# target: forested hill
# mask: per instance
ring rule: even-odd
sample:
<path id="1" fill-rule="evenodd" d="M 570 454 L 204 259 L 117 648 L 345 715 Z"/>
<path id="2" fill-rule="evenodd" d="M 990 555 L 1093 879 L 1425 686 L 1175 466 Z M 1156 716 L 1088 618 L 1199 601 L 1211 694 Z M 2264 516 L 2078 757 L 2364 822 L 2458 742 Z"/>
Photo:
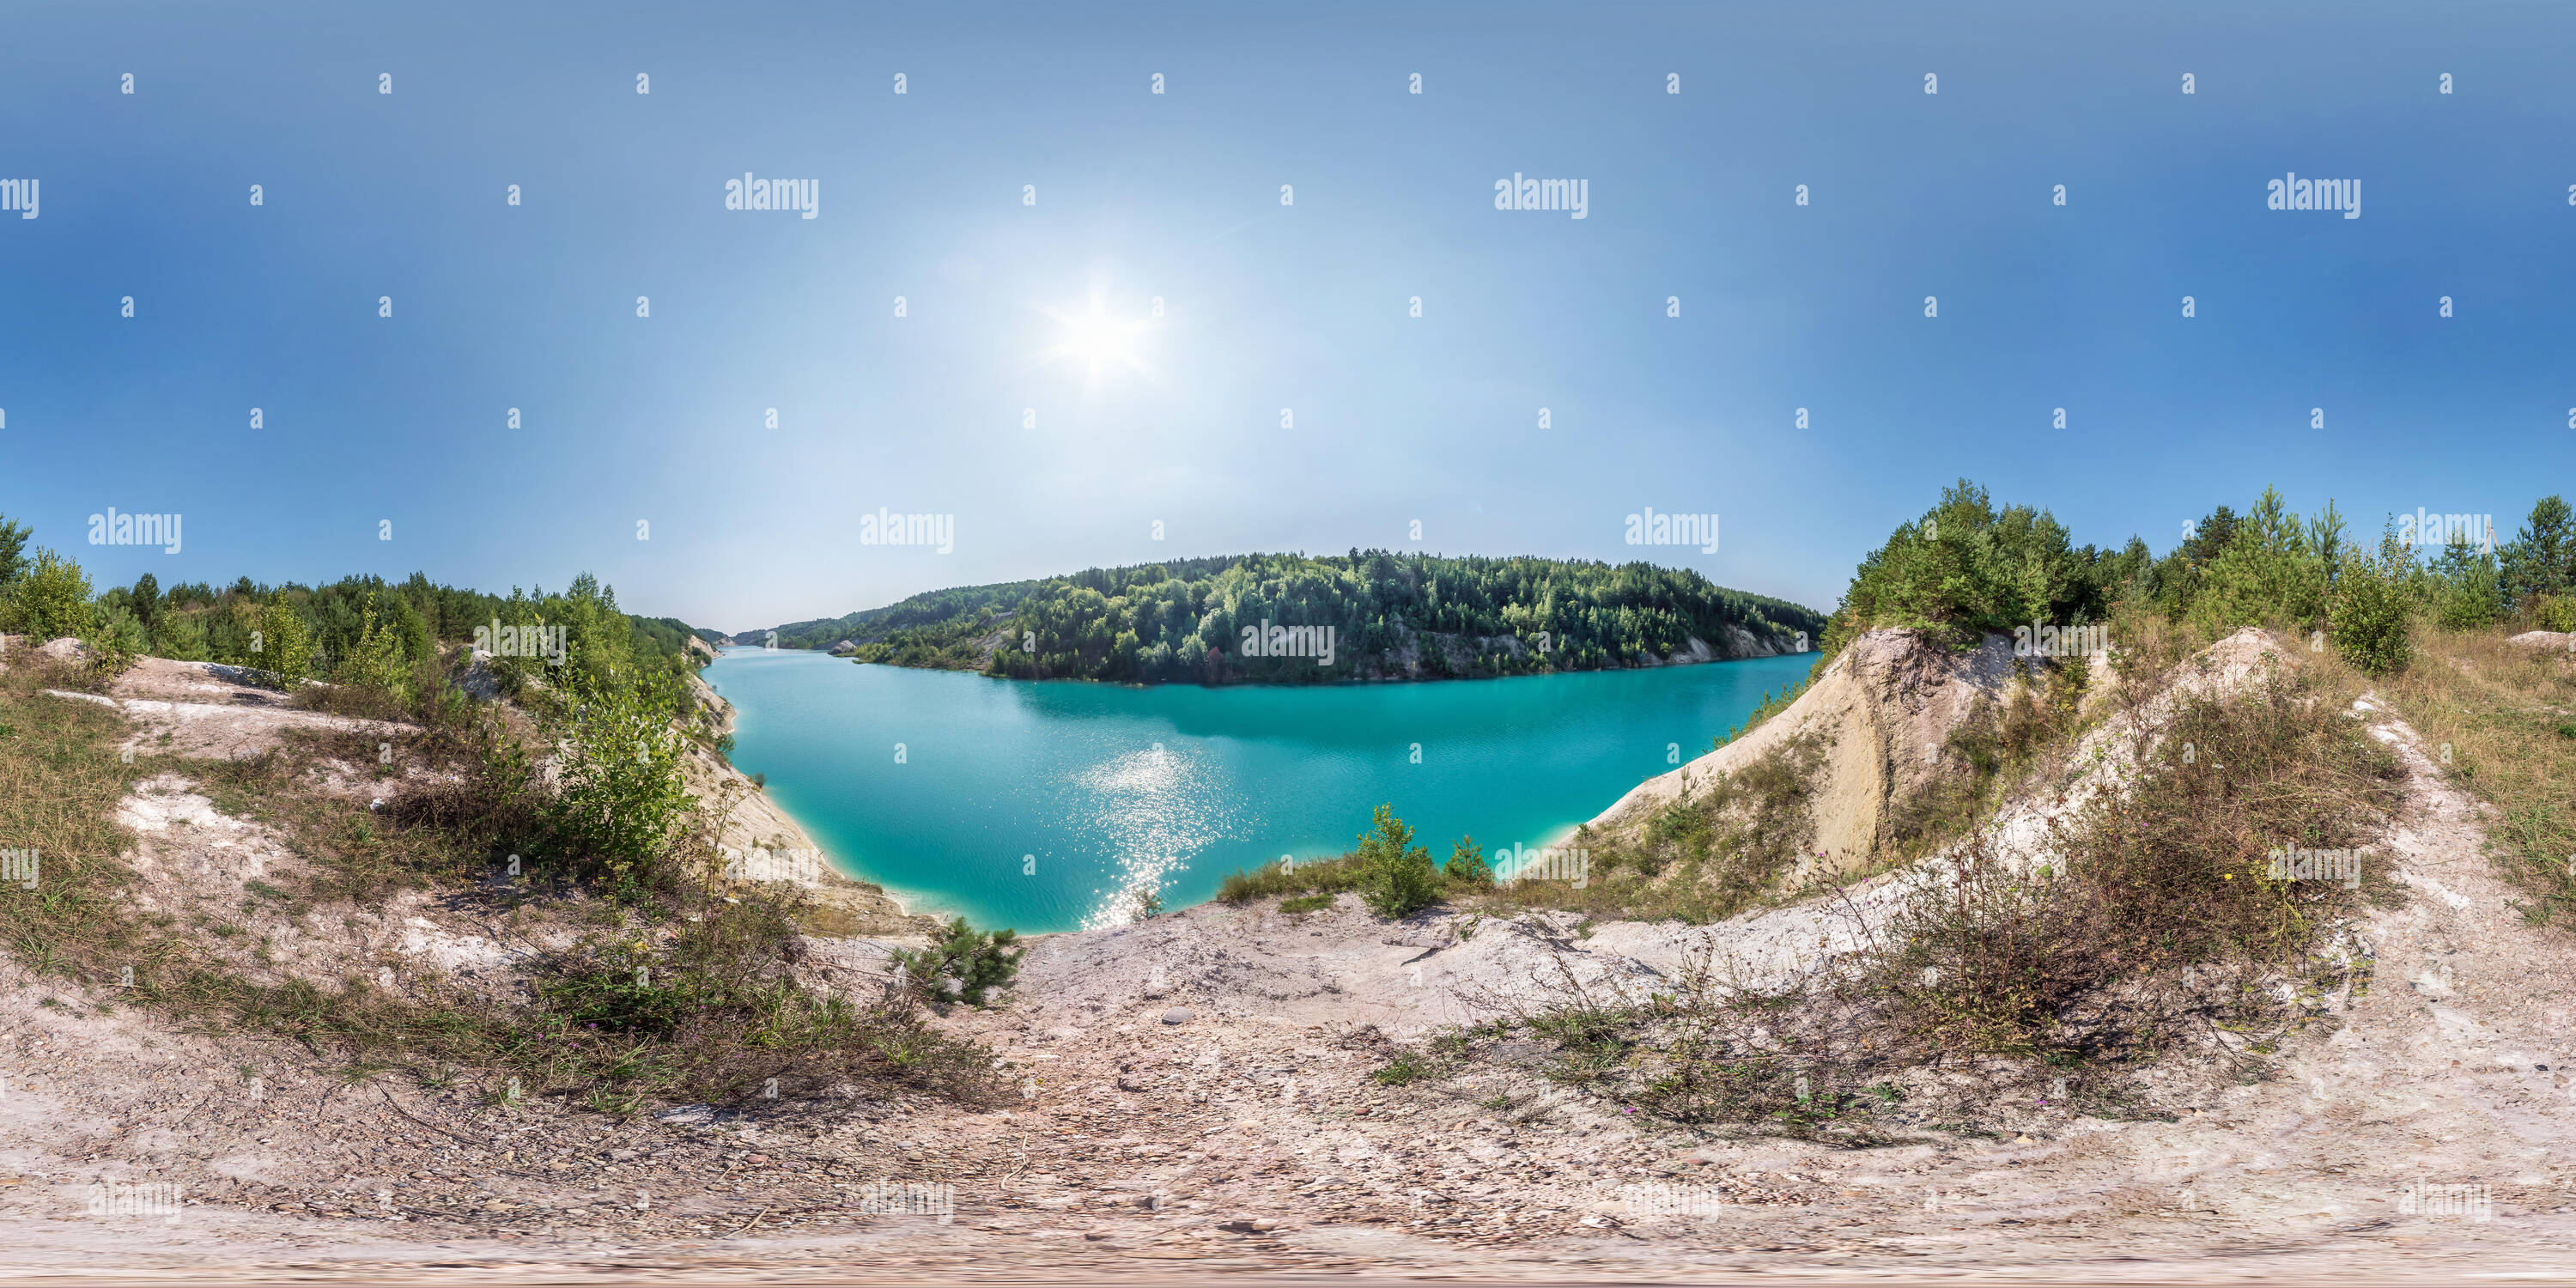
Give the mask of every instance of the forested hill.
<path id="1" fill-rule="evenodd" d="M 926 593 L 884 608 L 735 634 L 737 641 L 814 649 L 852 642 L 861 661 L 971 670 L 1023 678 L 1079 678 L 1141 682 L 1298 682 L 1516 674 L 1647 665 L 1696 656 L 1719 658 L 1789 652 L 1822 640 L 1826 617 L 1794 603 L 1717 587 L 1696 572 L 1648 565 L 1524 558 L 1447 557 L 1353 550 L 1345 556 L 1258 554 L 1181 560 Z M 1306 651 L 1293 657 L 1246 644 L 1244 629 L 1311 628 L 1286 646 Z M 1323 627 L 1332 627 L 1330 663 L 1316 655 Z"/>

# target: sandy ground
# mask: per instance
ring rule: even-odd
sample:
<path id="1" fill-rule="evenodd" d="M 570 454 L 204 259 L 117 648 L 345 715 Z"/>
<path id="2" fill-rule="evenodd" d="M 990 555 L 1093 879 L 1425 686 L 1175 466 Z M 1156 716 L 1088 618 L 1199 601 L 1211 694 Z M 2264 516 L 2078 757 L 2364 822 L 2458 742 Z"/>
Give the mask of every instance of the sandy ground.
<path id="1" fill-rule="evenodd" d="M 2485 859 L 2479 807 L 2445 783 L 2410 729 L 2368 701 L 2359 713 L 2406 763 L 2410 805 L 2385 842 L 2408 898 L 2355 927 L 2376 972 L 2283 1053 L 2280 1077 L 2237 1085 L 2177 1078 L 2165 1098 L 2174 1120 L 2107 1121 L 2034 1104 L 1987 1133 L 1916 1131 L 1882 1149 L 1657 1129 L 1503 1067 L 1475 1085 L 1381 1086 L 1370 1078 L 1382 1040 L 1461 1020 L 1558 960 L 1589 979 L 1651 981 L 1699 942 L 1726 952 L 1780 939 L 1812 910 L 1775 909 L 1704 930 L 1428 915 L 1389 925 L 1343 902 L 1307 917 L 1210 905 L 1123 928 L 1039 938 L 1005 1007 L 952 1021 L 995 1046 L 1023 1098 L 991 1110 L 865 1097 L 676 1110 L 626 1121 L 543 1103 L 506 1108 L 392 1079 L 347 1080 L 289 1044 L 212 1039 L 0 966 L 0 1273 L 19 1278 L 882 1282 L 1380 1277 L 1517 1281 L 1715 1282 L 1742 1279 L 2154 1282 L 2576 1278 L 2571 1008 L 2576 944 L 2524 925 Z M 170 889 L 217 840 L 251 852 L 266 840 L 207 818 L 182 781 L 149 783 L 128 808 L 155 891 Z M 382 927 L 385 949 L 404 962 L 464 964 L 507 945 L 429 910 L 432 936 L 400 915 Z M 825 986 L 871 987 L 881 952 L 870 940 L 815 940 L 811 969 Z M 99 1212 L 106 1182 L 180 1187 L 176 1214 Z M 1691 1215 L 1653 1215 L 1654 1197 L 1680 1200 Z"/>

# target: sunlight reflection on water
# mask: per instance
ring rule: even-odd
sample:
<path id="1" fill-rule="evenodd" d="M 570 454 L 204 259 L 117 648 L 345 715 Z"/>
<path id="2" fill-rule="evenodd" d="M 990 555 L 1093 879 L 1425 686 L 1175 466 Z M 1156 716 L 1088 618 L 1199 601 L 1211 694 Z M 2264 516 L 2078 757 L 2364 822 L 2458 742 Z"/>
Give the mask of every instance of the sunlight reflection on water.
<path id="1" fill-rule="evenodd" d="M 1160 744 L 1121 754 L 1072 774 L 1061 797 L 1068 812 L 1081 815 L 1112 843 L 1116 887 L 1092 892 L 1097 902 L 1081 921 L 1085 929 L 1131 923 L 1145 914 L 1148 893 L 1158 893 L 1192 854 L 1233 831 L 1244 814 L 1221 769 L 1190 749 L 1168 749 Z"/>

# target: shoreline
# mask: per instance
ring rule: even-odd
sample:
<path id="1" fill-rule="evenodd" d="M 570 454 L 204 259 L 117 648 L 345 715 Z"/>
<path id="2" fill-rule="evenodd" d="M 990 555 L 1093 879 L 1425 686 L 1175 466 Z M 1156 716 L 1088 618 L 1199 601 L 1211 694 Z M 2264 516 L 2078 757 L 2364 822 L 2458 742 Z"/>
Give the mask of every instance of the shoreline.
<path id="1" fill-rule="evenodd" d="M 979 669 L 912 665 L 896 662 L 872 662 L 814 649 L 765 648 L 755 645 L 727 646 L 754 651 L 795 652 L 845 659 L 857 665 L 874 665 L 921 672 L 954 674 L 1003 682 L 1034 684 L 1092 684 L 1143 690 L 1187 686 L 1215 691 L 1242 688 L 1292 690 L 1325 689 L 1386 685 L 1523 680 L 1644 672 L 1811 655 L 1819 650 L 1792 651 L 1659 661 L 1645 664 L 1512 674 L 1359 677 L 1307 684 L 1289 684 L 1249 681 L 1209 684 L 1193 681 L 1132 681 L 1069 676 L 1032 679 L 1005 675 L 991 675 Z"/>
<path id="2" fill-rule="evenodd" d="M 830 880 L 879 897 L 899 916 L 917 923 L 943 923 L 960 913 L 935 894 L 898 890 L 863 873 L 847 870 L 784 805 L 762 789 L 750 789 L 761 813 L 777 820 L 776 830 L 793 837 L 796 846 L 823 856 Z M 1535 829 L 1535 842 L 1513 841 L 1508 845 L 1521 854 L 1565 850 L 1654 776 L 1621 792 L 1594 813 Z M 1778 659 L 1802 654 L 1781 653 L 1620 667 L 1514 676 L 1434 677 L 1440 679 L 1546 679 L 1585 675 L 1669 670 L 1696 665 Z M 1374 680 L 1321 685 L 1236 684 L 1187 686 L 1208 689 L 1252 688 L 1286 690 L 1357 687 L 1363 684 L 1412 683 L 1408 680 Z M 701 673 L 691 679 L 722 712 L 722 730 L 733 732 L 739 709 L 715 691 Z M 841 661 L 841 657 L 819 649 L 773 648 L 757 645 L 725 645 L 717 657 L 740 653 L 795 653 Z M 984 675 L 978 671 L 882 662 L 858 665 L 881 665 L 919 672 L 942 672 L 1010 682 L 1018 677 Z M 1138 690 L 1181 686 L 1181 682 L 1153 683 L 1068 679 L 1064 682 L 1106 685 Z M 1075 925 L 1055 930 L 1020 930 L 1021 939 L 1083 933 L 1098 928 Z M 1213 892 L 1207 898 L 1167 909 L 1168 915 L 1221 902 Z M 724 771 L 749 786 L 748 776 L 725 760 Z M 1489 845 L 1485 858 L 1493 863 L 1499 851 Z"/>
<path id="3" fill-rule="evenodd" d="M 930 901 L 900 894 L 883 884 L 843 869 L 837 857 L 820 845 L 811 831 L 761 785 L 756 784 L 724 755 L 692 743 L 693 777 L 703 778 L 712 791 L 701 795 L 703 800 L 739 788 L 738 796 L 717 820 L 717 843 L 743 853 L 755 848 L 810 852 L 820 858 L 821 877 L 809 888 L 824 907 L 823 928 L 857 934 L 928 934 L 930 925 L 943 923 L 954 914 L 929 911 Z M 739 710 L 712 687 L 700 671 L 691 671 L 688 680 L 696 700 L 718 716 L 717 730 L 729 735 L 735 728 Z"/>

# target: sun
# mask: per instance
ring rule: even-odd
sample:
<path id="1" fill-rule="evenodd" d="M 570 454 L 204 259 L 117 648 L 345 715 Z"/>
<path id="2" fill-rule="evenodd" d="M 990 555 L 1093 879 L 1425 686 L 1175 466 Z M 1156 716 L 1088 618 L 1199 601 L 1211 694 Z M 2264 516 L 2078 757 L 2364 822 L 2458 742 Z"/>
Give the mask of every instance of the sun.
<path id="1" fill-rule="evenodd" d="M 1135 342 L 1138 327 L 1107 315 L 1105 310 L 1096 307 L 1089 313 L 1067 318 L 1062 346 L 1070 357 L 1086 366 L 1095 368 L 1111 364 L 1132 364 L 1136 361 Z"/>
<path id="2" fill-rule="evenodd" d="M 1154 323 L 1149 320 L 1131 320 L 1112 311 L 1099 293 L 1084 306 L 1075 310 L 1043 309 L 1044 314 L 1058 326 L 1053 344 L 1039 356 L 1043 364 L 1081 367 L 1087 384 L 1097 389 L 1110 372 L 1122 371 L 1158 379 L 1144 357 L 1143 339 Z"/>

